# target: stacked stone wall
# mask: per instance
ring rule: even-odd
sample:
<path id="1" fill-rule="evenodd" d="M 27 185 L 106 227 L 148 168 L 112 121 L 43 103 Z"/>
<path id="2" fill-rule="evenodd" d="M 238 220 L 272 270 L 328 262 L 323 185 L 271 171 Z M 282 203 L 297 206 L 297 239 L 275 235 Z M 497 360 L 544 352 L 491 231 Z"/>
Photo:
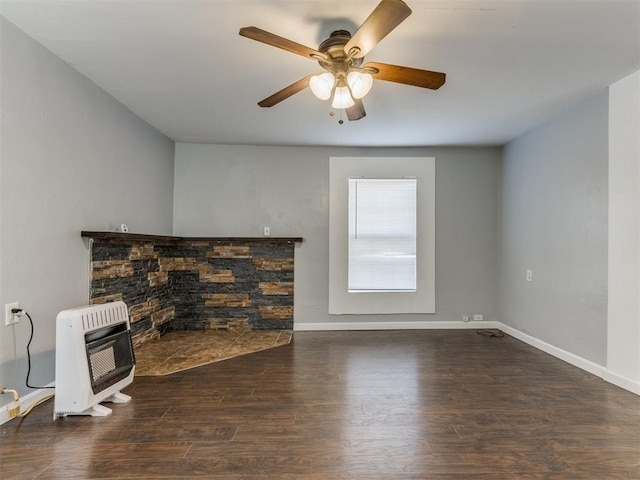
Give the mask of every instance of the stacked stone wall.
<path id="1" fill-rule="evenodd" d="M 134 344 L 138 345 L 171 330 L 232 329 L 293 330 L 294 242 L 262 242 L 258 240 L 235 240 L 231 241 L 178 239 L 171 241 L 164 237 L 157 241 L 134 238 L 128 240 L 123 234 L 112 238 L 92 238 L 91 243 L 91 302 L 95 304 L 121 300 L 128 305 Z"/>

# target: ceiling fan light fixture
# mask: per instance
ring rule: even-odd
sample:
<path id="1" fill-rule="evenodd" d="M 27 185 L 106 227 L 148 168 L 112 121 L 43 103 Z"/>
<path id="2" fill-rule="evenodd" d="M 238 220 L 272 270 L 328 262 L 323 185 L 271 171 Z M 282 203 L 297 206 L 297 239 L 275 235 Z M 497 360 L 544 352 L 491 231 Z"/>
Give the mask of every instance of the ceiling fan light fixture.
<path id="1" fill-rule="evenodd" d="M 351 91 L 352 96 L 357 99 L 360 99 L 367 95 L 371 88 L 373 83 L 373 78 L 371 74 L 367 73 L 363 73 L 354 70 L 348 73 L 347 78 L 347 82 L 349 87 Z"/>
<path id="2" fill-rule="evenodd" d="M 332 103 L 332 108 L 341 109 L 346 109 L 352 107 L 355 103 L 347 86 L 340 86 L 336 87 Z"/>
<path id="3" fill-rule="evenodd" d="M 254 26 L 242 27 L 239 32 L 241 36 L 317 61 L 322 69 L 306 76 L 257 103 L 261 107 L 271 107 L 308 87 L 317 98 L 330 101 L 332 109 L 345 110 L 348 121 L 359 120 L 367 116 L 361 99 L 372 89 L 373 79 L 435 90 L 439 88 L 445 83 L 446 77 L 445 73 L 375 62 L 364 63 L 364 57 L 382 40 L 404 21 L 412 12 L 404 0 L 378 0 L 379 4 L 359 27 L 352 33 L 346 30 L 335 30 L 315 49 L 266 31 Z"/>
<path id="4" fill-rule="evenodd" d="M 314 95 L 318 98 L 322 100 L 328 100 L 331 96 L 335 82 L 335 77 L 331 72 L 326 72 L 319 75 L 316 75 L 310 78 L 309 82 L 309 86 Z"/>

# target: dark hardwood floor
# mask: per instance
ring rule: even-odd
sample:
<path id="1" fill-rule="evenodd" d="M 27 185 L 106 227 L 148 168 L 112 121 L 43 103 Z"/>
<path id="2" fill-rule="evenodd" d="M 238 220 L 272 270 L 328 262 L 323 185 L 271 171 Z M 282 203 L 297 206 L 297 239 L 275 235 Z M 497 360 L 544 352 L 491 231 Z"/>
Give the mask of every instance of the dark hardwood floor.
<path id="1" fill-rule="evenodd" d="M 114 413 L 107 418 L 69 417 L 52 422 L 53 401 L 43 404 L 21 422 L 14 420 L 1 426 L 0 475 L 1 479 L 82 479 L 133 478 L 293 480 L 454 479 L 640 479 L 640 398 L 507 336 L 489 339 L 472 331 L 440 331 L 330 332 L 296 332 L 292 344 L 163 377 L 140 377 L 125 391 L 134 397 L 128 405 L 113 405 Z"/>

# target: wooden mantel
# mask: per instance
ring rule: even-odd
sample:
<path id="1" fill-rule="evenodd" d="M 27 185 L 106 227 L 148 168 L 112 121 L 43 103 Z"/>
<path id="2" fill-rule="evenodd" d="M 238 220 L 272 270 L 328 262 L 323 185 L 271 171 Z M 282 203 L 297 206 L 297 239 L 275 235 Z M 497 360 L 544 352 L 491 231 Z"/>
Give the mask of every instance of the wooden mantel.
<path id="1" fill-rule="evenodd" d="M 109 240 L 142 241 L 168 243 L 197 242 L 217 242 L 221 244 L 251 244 L 274 245 L 285 245 L 304 242 L 302 237 L 272 237 L 268 236 L 262 237 L 186 237 L 155 235 L 135 233 L 112 232 L 98 231 L 81 231 L 81 236 L 94 239 Z"/>

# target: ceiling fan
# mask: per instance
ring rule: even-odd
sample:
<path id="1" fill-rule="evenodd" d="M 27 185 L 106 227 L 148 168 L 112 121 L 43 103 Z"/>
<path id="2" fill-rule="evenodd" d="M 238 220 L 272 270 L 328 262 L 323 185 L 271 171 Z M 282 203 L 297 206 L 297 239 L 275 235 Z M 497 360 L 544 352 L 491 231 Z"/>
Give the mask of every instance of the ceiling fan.
<path id="1" fill-rule="evenodd" d="M 316 50 L 253 26 L 240 28 L 240 35 L 317 61 L 326 72 L 310 74 L 259 102 L 260 107 L 271 107 L 308 87 L 319 98 L 323 100 L 332 99 L 332 108 L 346 110 L 347 118 L 352 121 L 362 119 L 366 114 L 362 99 L 369 91 L 375 79 L 404 84 L 436 90 L 444 84 L 447 76 L 443 73 L 375 62 L 363 63 L 364 57 L 384 38 L 409 16 L 412 11 L 403 0 L 382 0 L 369 16 L 353 35 L 345 30 L 334 31 Z"/>

